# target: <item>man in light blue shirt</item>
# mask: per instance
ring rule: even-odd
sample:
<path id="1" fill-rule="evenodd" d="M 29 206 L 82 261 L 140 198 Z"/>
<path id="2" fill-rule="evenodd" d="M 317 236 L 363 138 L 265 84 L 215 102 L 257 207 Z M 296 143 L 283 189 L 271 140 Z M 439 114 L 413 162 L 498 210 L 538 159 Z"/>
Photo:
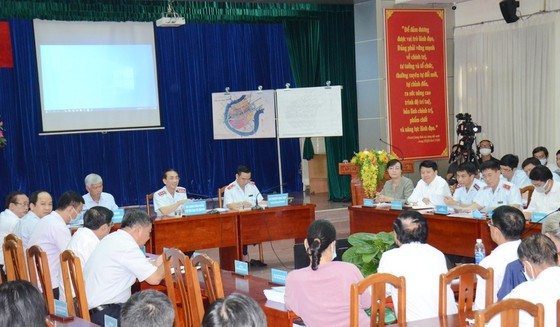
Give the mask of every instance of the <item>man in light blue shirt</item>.
<path id="1" fill-rule="evenodd" d="M 111 194 L 103 192 L 103 181 L 100 175 L 92 174 L 87 175 L 84 181 L 88 193 L 83 196 L 85 203 L 83 207 L 84 211 L 91 208 L 95 206 L 102 206 L 107 208 L 110 210 L 115 210 L 119 208 L 115 202 L 114 198 Z"/>

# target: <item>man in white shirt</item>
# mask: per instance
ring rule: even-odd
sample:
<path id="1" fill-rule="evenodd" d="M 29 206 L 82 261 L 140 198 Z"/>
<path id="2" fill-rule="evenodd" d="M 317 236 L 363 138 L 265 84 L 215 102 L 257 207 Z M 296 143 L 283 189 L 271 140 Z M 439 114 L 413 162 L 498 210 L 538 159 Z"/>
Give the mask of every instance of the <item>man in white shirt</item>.
<path id="1" fill-rule="evenodd" d="M 22 241 L 23 247 L 27 249 L 29 246 L 29 239 L 36 225 L 40 220 L 42 218 L 50 213 L 53 208 L 53 200 L 51 195 L 47 191 L 41 190 L 31 193 L 29 200 L 29 205 L 30 211 L 20 219 L 14 229 L 13 233 L 17 235 Z"/>
<path id="2" fill-rule="evenodd" d="M 118 319 L 120 315 L 121 305 L 131 297 L 131 287 L 137 279 L 141 282 L 145 281 L 152 285 L 158 285 L 164 277 L 164 269 L 162 255 L 152 264 L 141 249 L 149 239 L 152 228 L 152 220 L 145 212 L 137 211 L 129 211 L 125 215 L 121 224 L 121 229 L 103 238 L 89 258 L 84 269 L 84 281 L 92 323 L 103 325 L 104 316 L 108 315 Z"/>
<path id="3" fill-rule="evenodd" d="M 527 177 L 529 177 L 532 170 L 534 168 L 541 165 L 540 161 L 534 157 L 529 157 L 523 161 L 522 166 L 523 171 L 526 173 Z M 554 171 L 550 170 L 553 174 L 553 180 L 556 182 L 560 183 L 560 176 L 559 174 L 555 174 Z"/>
<path id="4" fill-rule="evenodd" d="M 82 209 L 84 201 L 82 196 L 74 192 L 65 192 L 59 197 L 56 210 L 41 219 L 35 227 L 30 237 L 29 246 L 39 245 L 47 255 L 54 297 L 55 299 L 59 298 L 60 265 L 60 255 L 66 248 L 71 238 L 71 234 L 67 224 L 78 216 Z"/>
<path id="5" fill-rule="evenodd" d="M 83 196 L 85 203 L 83 207 L 84 211 L 89 209 L 95 206 L 102 206 L 107 208 L 111 210 L 119 209 L 112 195 L 103 191 L 103 181 L 101 176 L 92 173 L 86 176 L 84 182 L 88 193 Z"/>
<path id="6" fill-rule="evenodd" d="M 418 183 L 408 199 L 408 203 L 411 203 L 415 205 L 427 205 L 431 204 L 430 197 L 435 196 L 442 197 L 447 196 L 451 196 L 450 188 L 446 180 L 439 176 L 438 177 L 437 164 L 431 160 L 426 160 L 420 163 L 421 180 Z"/>
<path id="7" fill-rule="evenodd" d="M 29 204 L 29 199 L 23 192 L 11 192 L 6 198 L 5 207 L 6 209 L 0 213 L 0 268 L 2 277 L 5 277 L 4 272 L 4 255 L 2 249 L 3 247 L 4 239 L 8 234 L 12 233 L 19 220 L 28 212 Z"/>
<path id="8" fill-rule="evenodd" d="M 232 210 L 239 210 L 251 208 L 258 203 L 264 203 L 263 197 L 253 181 L 251 181 L 251 171 L 249 167 L 242 165 L 240 165 L 237 170 L 236 176 L 236 180 L 229 184 L 224 191 L 224 200 L 223 207 Z"/>
<path id="9" fill-rule="evenodd" d="M 162 179 L 165 186 L 154 193 L 153 201 L 155 210 L 158 216 L 172 215 L 180 206 L 189 201 L 187 197 L 186 189 L 178 186 L 180 178 L 177 172 L 173 169 L 169 169 L 164 172 Z"/>
<path id="10" fill-rule="evenodd" d="M 533 212 L 548 214 L 559 209 L 560 207 L 560 183 L 554 181 L 552 177 L 552 172 L 545 166 L 540 165 L 532 169 L 530 175 L 531 183 L 535 188 L 531 198 L 531 201 L 527 209 L 524 213 L 528 220 L 530 219 Z"/>
<path id="11" fill-rule="evenodd" d="M 427 243 L 428 227 L 426 219 L 423 215 L 416 211 L 405 211 L 398 216 L 393 225 L 395 238 L 395 242 L 399 247 L 383 253 L 378 269 L 378 273 L 388 273 L 398 276 L 404 276 L 406 280 L 406 315 L 407 321 L 414 321 L 438 316 L 439 290 L 439 275 L 447 272 L 446 259 L 442 252 Z M 457 307 L 450 286 L 448 286 L 447 295 L 447 302 L 448 314 L 457 313 Z M 398 306 L 398 291 L 388 284 L 387 295 L 391 295 L 396 309 Z"/>
<path id="12" fill-rule="evenodd" d="M 551 161 L 551 162 L 548 161 L 549 153 L 547 148 L 543 146 L 539 146 L 535 148 L 534 148 L 532 152 L 533 156 L 539 160 L 541 164 L 547 166 L 551 171 L 555 171 L 560 168 L 557 166 L 555 161 Z"/>
<path id="13" fill-rule="evenodd" d="M 556 304 L 560 296 L 560 268 L 558 265 L 558 259 L 557 248 L 551 239 L 542 234 L 534 234 L 524 239 L 521 243 L 517 251 L 519 258 L 523 265 L 525 274 L 529 279 L 528 281 L 520 284 L 511 291 L 504 299 L 522 299 L 534 303 L 541 303 L 544 307 L 544 327 L 557 327 L 557 321 Z M 527 313 L 523 311 L 519 314 L 519 326 L 533 326 L 533 318 Z M 499 315 L 489 322 L 488 326 L 501 326 Z"/>
<path id="14" fill-rule="evenodd" d="M 523 170 L 518 170 L 519 159 L 518 156 L 511 154 L 507 154 L 501 158 L 500 163 L 500 170 L 503 178 L 504 178 L 518 188 L 522 188 L 531 185 L 531 183 L 528 177 Z"/>
<path id="15" fill-rule="evenodd" d="M 506 267 L 509 263 L 517 259 L 517 249 L 521 241 L 520 239 L 523 233 L 525 225 L 525 219 L 522 212 L 518 209 L 513 207 L 504 205 L 497 208 L 493 211 L 492 218 L 488 222 L 491 238 L 498 246 L 487 256 L 479 264 L 485 268 L 493 267 L 494 273 L 494 279 L 493 302 L 497 302 L 497 292 L 502 284 Z M 477 276 L 477 285 L 474 306 L 476 310 L 480 310 L 485 309 L 485 280 Z"/>
<path id="16" fill-rule="evenodd" d="M 469 161 L 459 166 L 456 173 L 457 177 L 458 185 L 455 190 L 453 197 L 449 196 L 445 196 L 445 204 L 452 206 L 461 206 L 465 207 L 472 204 L 476 194 L 486 186 L 484 183 L 476 179 L 477 169 L 475 165 Z"/>

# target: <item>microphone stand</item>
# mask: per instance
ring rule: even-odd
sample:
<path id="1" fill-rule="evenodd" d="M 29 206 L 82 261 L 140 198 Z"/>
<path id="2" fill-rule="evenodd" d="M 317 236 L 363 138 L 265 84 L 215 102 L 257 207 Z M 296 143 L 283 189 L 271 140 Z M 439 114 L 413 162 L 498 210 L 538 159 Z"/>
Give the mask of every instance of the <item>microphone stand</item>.
<path id="1" fill-rule="evenodd" d="M 251 210 L 264 210 L 264 208 L 263 207 L 259 205 L 258 200 L 258 196 L 262 194 L 260 193 L 258 193 L 255 200 L 255 206 L 252 207 Z"/>
<path id="2" fill-rule="evenodd" d="M 557 209 L 549 213 L 542 218 L 535 222 L 532 222 L 530 227 L 529 227 L 524 231 L 523 236 L 524 236 L 530 231 L 536 227 L 537 227 L 539 223 L 540 223 L 551 215 L 560 211 L 560 208 Z"/>

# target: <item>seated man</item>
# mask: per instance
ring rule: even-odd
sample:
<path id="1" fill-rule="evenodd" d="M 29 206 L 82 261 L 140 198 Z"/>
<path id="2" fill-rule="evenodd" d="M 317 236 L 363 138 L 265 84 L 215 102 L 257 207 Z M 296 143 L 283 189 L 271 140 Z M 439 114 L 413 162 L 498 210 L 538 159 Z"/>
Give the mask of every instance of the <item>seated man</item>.
<path id="1" fill-rule="evenodd" d="M 151 327 L 155 326 L 162 327 L 171 327 L 173 326 L 175 314 L 174 307 L 167 295 L 159 291 L 153 290 L 146 290 L 134 294 L 130 298 L 123 306 L 121 312 L 120 327 Z"/>
<path id="2" fill-rule="evenodd" d="M 29 199 L 23 192 L 11 192 L 6 198 L 5 207 L 6 209 L 0 213 L 0 245 L 3 249 L 4 238 L 9 234 L 13 232 L 15 227 L 22 217 L 28 212 L 29 204 Z M 3 278 L 4 276 L 4 256 L 3 251 L 0 251 L 0 269 Z"/>
<path id="3" fill-rule="evenodd" d="M 512 154 L 507 154 L 501 158 L 500 163 L 500 170 L 503 178 L 512 184 L 519 189 L 528 186 L 532 184 L 524 171 L 516 169 L 519 163 L 519 158 Z"/>
<path id="4" fill-rule="evenodd" d="M 244 294 L 238 293 L 232 293 L 226 297 L 217 300 L 209 306 L 204 316 L 202 323 L 202 327 L 216 327 L 267 326 L 267 319 L 262 309 L 254 299 Z"/>
<path id="5" fill-rule="evenodd" d="M 518 209 L 510 206 L 500 206 L 493 211 L 492 218 L 488 222 L 491 238 L 498 246 L 487 256 L 479 264 L 485 268 L 493 267 L 494 273 L 494 287 L 493 302 L 497 302 L 497 293 L 503 280 L 506 267 L 509 263 L 517 259 L 517 249 L 521 241 L 520 239 L 523 233 L 525 225 L 525 219 L 522 212 Z M 485 280 L 477 276 L 477 283 L 474 307 L 477 310 L 485 309 Z"/>
<path id="6" fill-rule="evenodd" d="M 98 174 L 91 174 L 87 175 L 84 181 L 88 193 L 83 196 L 85 203 L 83 209 L 84 211 L 91 208 L 95 206 L 102 206 L 107 208 L 111 210 L 119 209 L 115 202 L 114 198 L 111 194 L 103 192 L 103 182 L 102 178 Z"/>
<path id="7" fill-rule="evenodd" d="M 261 194 L 255 183 L 251 181 L 251 171 L 249 167 L 242 165 L 240 165 L 237 170 L 236 176 L 236 180 L 227 186 L 224 192 L 224 200 L 223 207 L 232 210 L 238 210 L 246 208 L 250 208 L 254 206 L 258 203 L 265 203 Z"/>
<path id="8" fill-rule="evenodd" d="M 46 321 L 48 313 L 46 303 L 42 295 L 36 287 L 28 281 L 24 280 L 18 280 L 0 284 L 0 317 L 0 326 L 54 326 L 54 324 L 47 325 Z"/>
<path id="9" fill-rule="evenodd" d="M 494 151 L 494 146 L 490 140 L 481 140 L 478 145 L 477 148 L 477 153 L 479 156 L 479 165 L 487 161 L 492 160 L 499 160 L 491 155 Z"/>
<path id="10" fill-rule="evenodd" d="M 551 171 L 545 166 L 540 165 L 532 169 L 530 174 L 531 184 L 535 187 L 531 199 L 531 201 L 525 213 L 528 220 L 530 220 L 531 214 L 533 212 L 543 213 L 547 214 L 557 210 L 560 206 L 560 183 L 554 181 L 552 177 L 553 175 Z"/>
<path id="11" fill-rule="evenodd" d="M 476 194 L 486 186 L 484 183 L 475 178 L 477 173 L 476 166 L 472 163 L 468 162 L 460 165 L 457 170 L 457 177 L 458 185 L 455 190 L 453 197 L 449 196 L 445 196 L 445 204 L 452 206 L 461 206 L 465 207 L 472 204 Z"/>
<path id="12" fill-rule="evenodd" d="M 158 216 L 172 215 L 180 206 L 189 201 L 187 197 L 186 189 L 178 186 L 180 178 L 177 172 L 173 169 L 168 169 L 163 173 L 162 180 L 165 186 L 154 193 L 153 201 L 155 210 Z"/>
<path id="13" fill-rule="evenodd" d="M 378 273 L 388 273 L 398 276 L 404 276 L 406 280 L 406 315 L 407 321 L 419 320 L 438 316 L 439 286 L 439 275 L 447 272 L 446 259 L 442 252 L 426 243 L 428 232 L 428 226 L 426 218 L 417 211 L 405 211 L 399 215 L 393 224 L 395 242 L 398 247 L 383 253 L 378 269 Z M 457 313 L 457 308 L 450 286 L 448 286 L 447 301 L 448 314 Z M 387 285 L 388 295 L 392 296 L 394 307 L 398 308 L 398 292 L 392 286 Z"/>
<path id="14" fill-rule="evenodd" d="M 84 201 L 82 196 L 74 192 L 65 192 L 59 197 L 56 210 L 39 221 L 33 231 L 30 237 L 29 246 L 38 245 L 47 254 L 54 296 L 55 300 L 59 298 L 59 284 L 61 280 L 60 255 L 66 248 L 71 238 L 71 234 L 67 225 L 78 216 L 82 209 Z"/>
<path id="15" fill-rule="evenodd" d="M 523 171 L 524 171 L 529 178 L 530 174 L 530 173 L 534 167 L 541 166 L 541 164 L 539 160 L 533 157 L 529 157 L 523 161 L 522 166 Z M 554 174 L 553 172 L 553 180 L 556 182 L 560 183 L 560 175 L 558 174 Z"/>
<path id="16" fill-rule="evenodd" d="M 543 146 L 539 146 L 535 148 L 534 148 L 532 152 L 533 156 L 534 157 L 539 160 L 541 164 L 546 166 L 552 171 L 556 171 L 559 167 L 557 166 L 555 161 L 551 161 L 551 162 L 548 161 L 549 153 L 547 148 Z"/>
<path id="17" fill-rule="evenodd" d="M 27 249 L 29 246 L 29 239 L 37 223 L 45 216 L 51 213 L 53 208 L 53 200 L 51 195 L 46 191 L 39 191 L 32 192 L 29 198 L 29 203 L 30 211 L 19 220 L 13 231 L 22 241 L 23 246 Z"/>
<path id="18" fill-rule="evenodd" d="M 540 234 L 534 234 L 524 239 L 519 246 L 517 253 L 523 265 L 525 274 L 531 282 L 526 282 L 519 285 L 508 294 L 504 299 L 522 299 L 534 303 L 541 303 L 544 307 L 544 327 L 557 327 L 557 300 L 560 299 L 560 267 L 558 267 L 558 255 L 556 246 L 551 239 L 544 235 Z M 533 325 L 533 317 L 524 311 L 519 314 L 519 326 L 528 326 Z M 496 317 L 489 322 L 488 326 L 500 326 L 500 319 Z"/>
<path id="19" fill-rule="evenodd" d="M 488 210 L 503 205 L 508 205 L 519 208 L 521 207 L 521 195 L 519 189 L 512 184 L 500 178 L 500 169 L 499 162 L 492 160 L 490 160 L 483 163 L 480 168 L 485 181 L 488 184 L 475 197 L 472 205 L 465 208 L 468 210 L 478 210 L 483 209 Z"/>
<path id="20" fill-rule="evenodd" d="M 91 255 L 84 268 L 84 281 L 92 323 L 103 325 L 105 315 L 119 319 L 122 304 L 131 297 L 131 287 L 137 279 L 141 282 L 145 281 L 152 285 L 158 285 L 164 277 L 163 257 L 161 256 L 152 264 L 141 249 L 149 239 L 152 228 L 152 220 L 145 212 L 135 211 L 130 211 L 125 214 L 119 230 L 103 238 Z"/>
<path id="21" fill-rule="evenodd" d="M 419 205 L 425 204 L 427 205 L 431 203 L 430 196 L 451 196 L 449 186 L 443 177 L 438 176 L 437 165 L 433 160 L 426 160 L 420 163 L 421 180 L 419 180 L 415 188 L 407 201 L 412 204 Z"/>
<path id="22" fill-rule="evenodd" d="M 560 176 L 560 151 L 559 149 L 556 153 L 556 166 L 559 168 L 553 171 L 556 175 Z"/>

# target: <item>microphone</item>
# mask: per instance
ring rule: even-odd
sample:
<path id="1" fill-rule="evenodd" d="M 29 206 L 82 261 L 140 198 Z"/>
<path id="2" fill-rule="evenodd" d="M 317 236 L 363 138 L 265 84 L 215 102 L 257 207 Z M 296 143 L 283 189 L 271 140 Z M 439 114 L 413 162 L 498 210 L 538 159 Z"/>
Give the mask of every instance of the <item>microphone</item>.
<path id="1" fill-rule="evenodd" d="M 535 222 L 532 222 L 531 226 L 529 227 L 524 231 L 523 236 L 526 236 L 526 232 L 527 233 L 536 227 L 537 227 L 537 225 L 550 216 L 555 213 L 559 212 L 560 210 L 560 208 L 557 209 L 549 213 L 542 218 Z"/>
<path id="2" fill-rule="evenodd" d="M 212 209 L 207 212 L 209 214 L 219 214 L 220 212 L 215 207 L 215 202 L 213 198 L 211 201 L 212 205 Z"/>
<path id="3" fill-rule="evenodd" d="M 262 194 L 260 193 L 259 192 L 256 196 L 255 201 L 255 206 L 252 207 L 251 210 L 264 210 L 264 208 L 259 205 L 258 200 L 258 196 Z"/>
<path id="4" fill-rule="evenodd" d="M 404 152 L 398 147 L 392 144 L 387 142 L 380 138 L 379 137 L 379 141 L 380 141 L 385 144 L 390 146 L 390 147 L 394 148 L 400 152 L 401 156 L 401 160 L 404 161 L 405 159 Z"/>

